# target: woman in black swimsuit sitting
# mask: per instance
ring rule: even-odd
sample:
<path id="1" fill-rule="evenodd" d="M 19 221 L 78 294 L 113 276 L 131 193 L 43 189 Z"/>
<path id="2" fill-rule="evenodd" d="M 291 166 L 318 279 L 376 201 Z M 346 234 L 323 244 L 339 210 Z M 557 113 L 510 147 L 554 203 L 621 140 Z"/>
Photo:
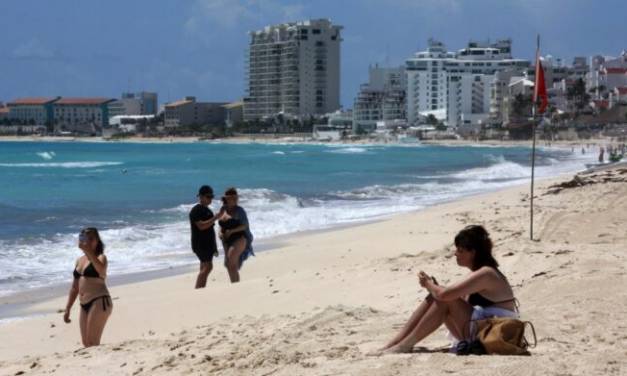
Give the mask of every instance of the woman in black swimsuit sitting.
<path id="1" fill-rule="evenodd" d="M 224 216 L 220 219 L 219 224 L 221 229 L 219 235 L 222 241 L 225 252 L 225 265 L 228 271 L 231 282 L 234 283 L 239 282 L 240 278 L 239 271 L 243 263 L 250 255 L 254 255 L 252 248 L 252 243 L 253 237 L 250 231 L 247 215 L 244 209 L 238 205 L 238 196 L 236 188 L 230 188 L 226 190 L 222 199 L 225 211 Z"/>
<path id="2" fill-rule="evenodd" d="M 70 323 L 70 311 L 78 295 L 81 307 L 79 320 L 82 342 L 85 347 L 99 345 L 105 325 L 112 311 L 112 302 L 105 281 L 107 269 L 107 259 L 104 253 L 104 246 L 96 228 L 86 228 L 80 231 L 78 247 L 85 253 L 77 259 L 73 273 L 73 282 L 69 293 L 63 321 Z"/>
<path id="3" fill-rule="evenodd" d="M 418 276 L 420 284 L 428 292 L 428 296 L 424 299 L 398 334 L 383 348 L 376 353 L 396 353 L 411 352 L 415 344 L 427 337 L 443 324 L 447 327 L 452 336 L 458 341 L 471 339 L 475 335 L 472 321 L 490 317 L 518 317 L 513 291 L 508 281 L 498 268 L 498 263 L 492 256 L 492 242 L 486 230 L 481 226 L 474 225 L 464 228 L 455 238 L 457 264 L 470 269 L 471 273 L 461 280 L 448 286 L 439 286 L 434 278 L 421 271 Z"/>

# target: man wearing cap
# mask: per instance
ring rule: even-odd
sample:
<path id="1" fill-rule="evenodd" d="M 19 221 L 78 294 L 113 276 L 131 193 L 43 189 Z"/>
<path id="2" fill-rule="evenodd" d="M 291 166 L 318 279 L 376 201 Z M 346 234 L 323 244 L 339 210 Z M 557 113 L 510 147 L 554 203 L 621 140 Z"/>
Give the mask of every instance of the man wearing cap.
<path id="1" fill-rule="evenodd" d="M 212 188 L 207 185 L 202 185 L 198 192 L 198 203 L 191 210 L 189 214 L 191 229 L 191 241 L 192 249 L 200 261 L 200 268 L 195 287 L 196 289 L 205 287 L 208 276 L 213 268 L 212 261 L 213 257 L 218 255 L 216 240 L 214 229 L 214 223 L 220 219 L 224 214 L 223 208 L 215 217 L 209 207 L 214 196 Z"/>

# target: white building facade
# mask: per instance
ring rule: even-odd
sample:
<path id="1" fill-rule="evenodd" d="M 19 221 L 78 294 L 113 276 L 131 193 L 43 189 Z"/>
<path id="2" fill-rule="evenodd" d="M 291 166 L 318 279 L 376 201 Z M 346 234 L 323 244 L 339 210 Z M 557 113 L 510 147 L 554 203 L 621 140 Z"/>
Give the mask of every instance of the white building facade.
<path id="1" fill-rule="evenodd" d="M 525 71 L 529 66 L 529 60 L 513 59 L 511 53 L 511 39 L 500 40 L 495 43 L 470 42 L 467 47 L 455 53 L 447 51 L 443 43 L 430 39 L 426 51 L 419 52 L 406 61 L 407 87 L 407 116 L 409 125 L 417 125 L 422 117 L 432 114 L 449 126 L 456 127 L 461 125 L 487 121 L 490 111 L 491 84 L 496 72 L 507 70 Z"/>
<path id="2" fill-rule="evenodd" d="M 355 99 L 353 109 L 353 133 L 368 133 L 375 130 L 378 122 L 384 121 L 401 120 L 406 120 L 406 88 L 407 88 L 405 71 L 404 67 L 400 67 L 384 68 L 377 65 L 369 67 L 369 83 L 361 85 L 360 91 Z"/>
<path id="3" fill-rule="evenodd" d="M 590 64 L 590 70 L 588 74 L 587 86 L 588 90 L 591 90 L 595 99 L 601 99 L 604 94 L 615 90 L 616 88 L 627 87 L 627 51 L 623 51 L 619 57 L 592 56 Z"/>
<path id="4" fill-rule="evenodd" d="M 109 104 L 109 114 L 110 118 L 121 115 L 156 115 L 158 108 L 158 98 L 157 93 L 147 92 L 141 92 L 139 93 L 123 93 L 120 99 L 114 101 Z"/>
<path id="5" fill-rule="evenodd" d="M 271 26 L 250 33 L 247 74 L 248 83 L 247 96 L 244 100 L 244 120 L 248 121 L 266 118 L 282 113 L 302 118 L 312 115 L 321 115 L 335 111 L 340 108 L 340 44 L 342 40 L 340 33 L 342 26 L 334 25 L 327 19 L 319 19 L 300 22 L 282 24 Z"/>
<path id="6" fill-rule="evenodd" d="M 55 129 L 82 132 L 96 132 L 103 128 L 108 126 L 109 116 L 109 104 L 115 100 L 113 99 L 96 97 L 92 98 L 88 97 L 70 98 L 63 97 L 53 103 L 53 112 Z"/>

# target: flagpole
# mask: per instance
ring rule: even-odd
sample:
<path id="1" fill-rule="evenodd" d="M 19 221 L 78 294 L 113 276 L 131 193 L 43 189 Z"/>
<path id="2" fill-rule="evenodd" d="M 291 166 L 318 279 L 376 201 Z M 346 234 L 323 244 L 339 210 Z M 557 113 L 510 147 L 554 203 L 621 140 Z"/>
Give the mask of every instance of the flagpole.
<path id="1" fill-rule="evenodd" d="M 532 107 L 532 146 L 531 169 L 531 176 L 530 199 L 530 240 L 533 240 L 533 228 L 534 206 L 534 183 L 535 161 L 536 133 L 536 104 L 534 103 Z"/>
<path id="2" fill-rule="evenodd" d="M 536 61 L 536 66 L 535 81 L 533 101 L 532 108 L 532 146 L 531 169 L 531 176 L 530 199 L 530 240 L 533 240 L 533 226 L 534 204 L 534 189 L 535 167 L 535 159 L 536 137 L 536 123 L 538 79 L 539 50 L 540 44 L 540 36 L 538 33 L 537 38 Z"/>
<path id="3" fill-rule="evenodd" d="M 541 81 L 539 76 L 542 74 L 542 80 L 544 80 L 544 72 L 541 72 L 542 66 L 540 63 L 540 34 L 538 34 L 538 38 L 536 40 L 536 69 L 534 90 L 533 97 L 533 103 L 531 107 L 531 137 L 532 141 L 531 148 L 531 185 L 529 227 L 529 239 L 533 241 L 533 184 L 535 180 L 536 154 L 536 127 L 537 125 L 536 116 L 538 112 L 538 98 L 540 95 L 540 90 L 539 86 Z M 542 87 L 544 85 L 544 81 L 542 81 Z M 540 109 L 541 113 L 544 109 Z"/>

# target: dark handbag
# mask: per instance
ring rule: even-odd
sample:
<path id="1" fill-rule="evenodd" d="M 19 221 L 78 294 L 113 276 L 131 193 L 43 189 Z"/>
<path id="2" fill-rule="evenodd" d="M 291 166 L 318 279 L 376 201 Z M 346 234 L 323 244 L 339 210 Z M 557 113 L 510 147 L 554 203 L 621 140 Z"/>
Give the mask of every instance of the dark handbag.
<path id="1" fill-rule="evenodd" d="M 455 349 L 455 353 L 462 356 L 467 355 L 483 355 L 487 353 L 482 343 L 478 340 L 471 341 L 463 340 L 458 342 Z"/>

